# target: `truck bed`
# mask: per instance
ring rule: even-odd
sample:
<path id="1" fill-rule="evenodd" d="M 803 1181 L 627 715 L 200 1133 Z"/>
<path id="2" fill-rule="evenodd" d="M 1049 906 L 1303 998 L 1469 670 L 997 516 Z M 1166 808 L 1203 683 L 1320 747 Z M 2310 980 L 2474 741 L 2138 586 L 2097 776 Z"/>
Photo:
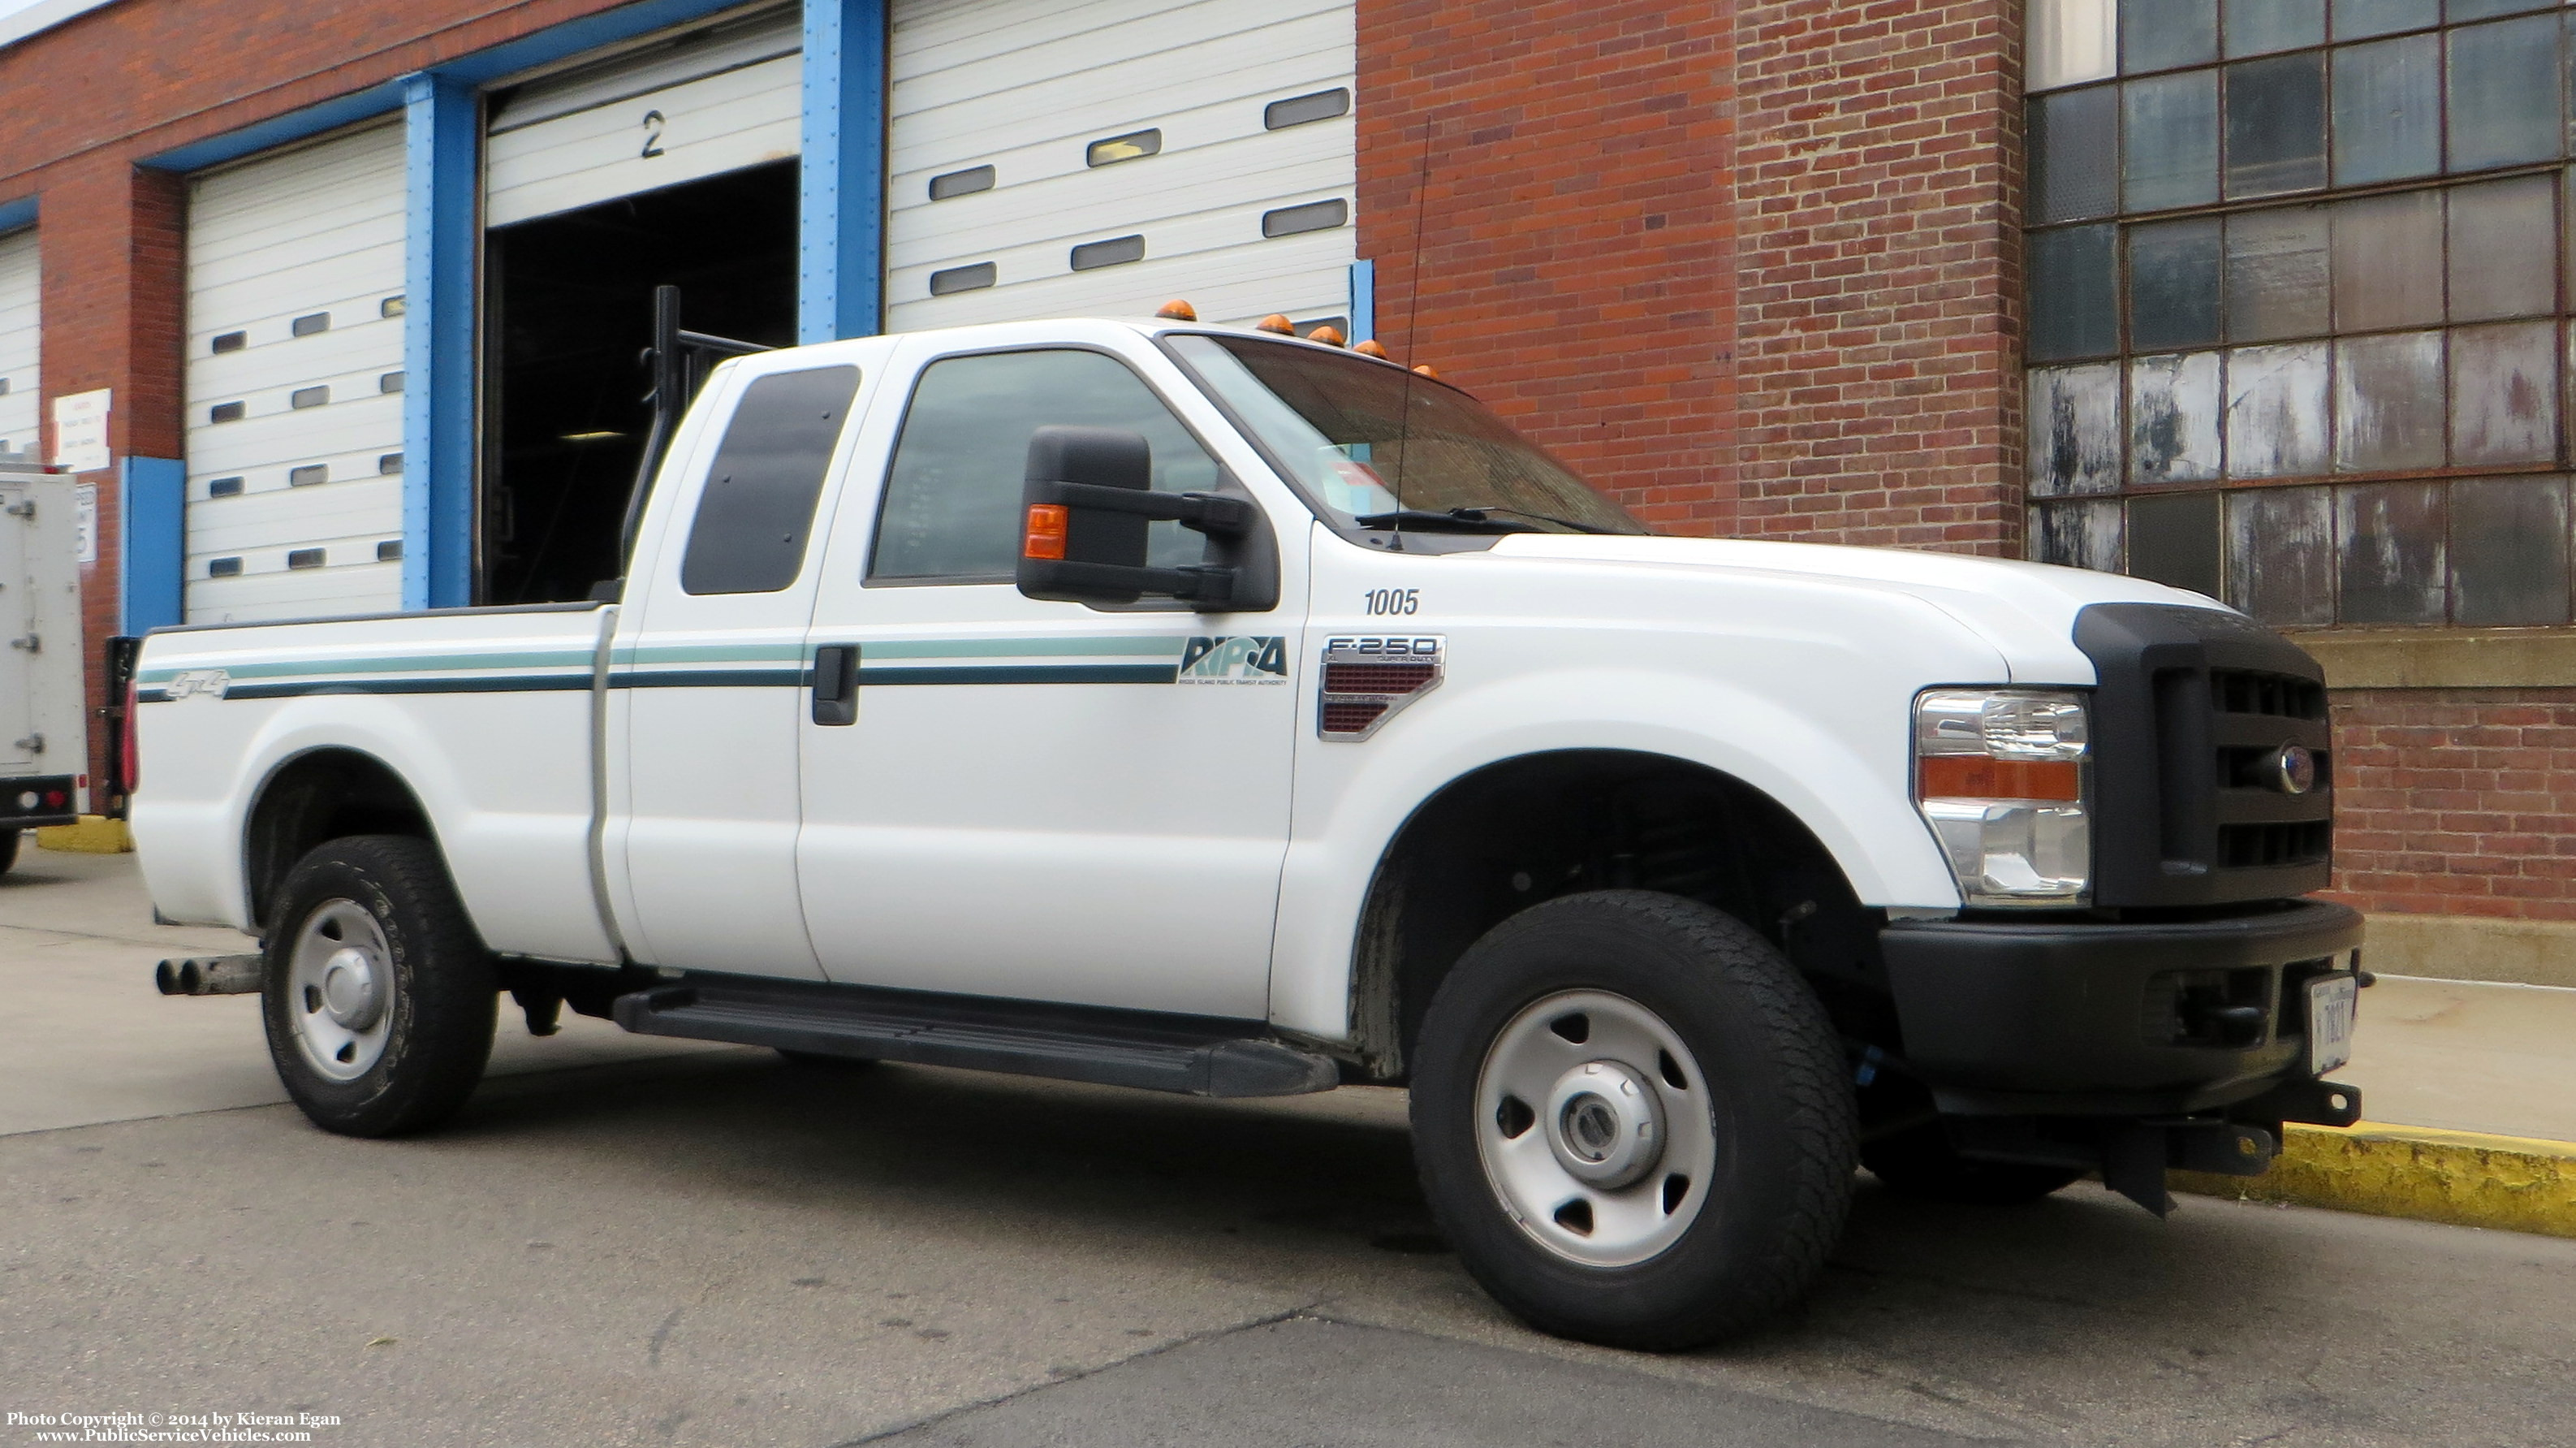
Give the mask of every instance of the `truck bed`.
<path id="1" fill-rule="evenodd" d="M 579 603 L 162 629 L 147 637 L 136 669 L 136 721 L 146 771 L 131 813 L 151 894 L 165 917 L 185 923 L 226 924 L 255 933 L 244 877 L 246 817 L 270 773 L 311 750 L 327 746 L 370 754 L 415 789 L 477 926 L 494 949 L 566 960 L 614 961 L 616 951 L 594 907 L 589 836 L 594 814 L 594 690 L 614 609 Z"/>

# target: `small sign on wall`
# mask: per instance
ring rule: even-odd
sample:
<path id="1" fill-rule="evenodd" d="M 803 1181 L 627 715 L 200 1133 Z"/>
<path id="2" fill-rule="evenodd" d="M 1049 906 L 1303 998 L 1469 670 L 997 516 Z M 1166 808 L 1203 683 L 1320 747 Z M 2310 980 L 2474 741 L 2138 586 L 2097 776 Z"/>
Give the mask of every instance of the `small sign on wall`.
<path id="1" fill-rule="evenodd" d="M 99 390 L 56 397 L 52 402 L 56 445 L 53 463 L 74 472 L 101 470 L 110 466 L 108 434 L 112 389 Z"/>
<path id="2" fill-rule="evenodd" d="M 98 486 L 92 483 L 80 483 L 75 486 L 75 539 L 76 561 L 82 564 L 95 564 L 98 560 Z"/>

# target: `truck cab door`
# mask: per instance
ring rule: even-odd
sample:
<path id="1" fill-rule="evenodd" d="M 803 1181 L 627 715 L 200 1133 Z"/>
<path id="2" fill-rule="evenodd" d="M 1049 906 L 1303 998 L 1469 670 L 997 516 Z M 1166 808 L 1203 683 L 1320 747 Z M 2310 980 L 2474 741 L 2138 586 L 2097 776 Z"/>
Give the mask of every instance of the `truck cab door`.
<path id="1" fill-rule="evenodd" d="M 607 877 L 630 955 L 644 964 L 809 979 L 821 974 L 805 932 L 796 886 L 797 734 L 805 689 L 804 646 L 840 466 L 864 375 L 887 348 L 882 346 L 827 363 L 738 362 L 718 370 L 676 438 L 639 540 L 609 665 Z"/>
<path id="2" fill-rule="evenodd" d="M 812 635 L 823 696 L 800 722 L 805 814 L 797 858 L 807 923 L 823 970 L 836 982 L 1246 1018 L 1264 1017 L 1273 926 L 1288 828 L 1304 582 L 1303 533 L 1266 519 L 1286 546 L 1279 608 L 1203 615 L 1169 603 L 1110 609 L 1023 597 L 1012 581 L 1020 540 L 1019 499 L 1031 434 L 1052 423 L 1114 427 L 1148 438 L 1158 490 L 1207 490 L 1264 465 L 1150 343 L 1122 331 L 1127 343 L 960 351 L 914 342 L 893 369 L 906 401 L 873 417 L 835 530 Z M 1155 524 L 1157 563 L 1198 562 L 1205 539 L 1171 524 Z M 856 651 L 847 704 L 834 672 Z"/>

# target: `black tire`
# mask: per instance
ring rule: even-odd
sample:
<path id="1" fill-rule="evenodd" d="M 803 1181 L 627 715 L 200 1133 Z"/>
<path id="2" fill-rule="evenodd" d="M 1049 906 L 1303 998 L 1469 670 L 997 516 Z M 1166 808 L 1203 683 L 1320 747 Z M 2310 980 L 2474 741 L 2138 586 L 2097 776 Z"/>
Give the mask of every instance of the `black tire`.
<path id="1" fill-rule="evenodd" d="M 294 867 L 280 888 L 266 944 L 262 1011 L 272 1060 L 290 1096 L 316 1126 L 343 1135 L 377 1138 L 427 1130 L 456 1113 L 482 1078 L 496 1028 L 498 987 L 494 969 L 431 843 L 411 837 L 375 835 L 338 838 L 316 848 Z M 296 1013 L 309 1007 L 289 986 L 293 953 L 308 924 L 335 902 L 352 902 L 375 922 L 389 960 L 380 1055 L 362 1073 L 342 1081 L 324 1073 L 297 1037 Z"/>
<path id="2" fill-rule="evenodd" d="M 2037 1201 L 2077 1181 L 2084 1173 L 2078 1168 L 1972 1160 L 1958 1155 L 1939 1123 L 1933 1122 L 1862 1145 L 1860 1162 L 1890 1190 L 1914 1199 L 1969 1205 L 2015 1205 Z"/>
<path id="3" fill-rule="evenodd" d="M 0 829 L 0 874 L 4 874 L 13 866 L 21 844 L 22 833 L 15 829 Z"/>
<path id="4" fill-rule="evenodd" d="M 1495 927 L 1467 951 L 1433 998 L 1415 1049 L 1411 1112 L 1421 1182 L 1437 1220 L 1472 1276 L 1501 1304 L 1544 1332 L 1621 1347 L 1676 1351 L 1747 1331 L 1787 1310 L 1810 1288 L 1840 1235 L 1854 1188 L 1855 1101 L 1839 1040 L 1816 996 L 1777 949 L 1747 926 L 1713 908 L 1670 895 L 1632 890 L 1576 894 L 1533 907 Z M 1561 1255 L 1515 1221 L 1486 1173 L 1478 1144 L 1478 1088 L 1488 1051 L 1524 1009 L 1560 991 L 1615 993 L 1657 1015 L 1700 1064 L 1716 1144 L 1707 1196 L 1677 1241 L 1631 1265 L 1596 1267 Z"/>

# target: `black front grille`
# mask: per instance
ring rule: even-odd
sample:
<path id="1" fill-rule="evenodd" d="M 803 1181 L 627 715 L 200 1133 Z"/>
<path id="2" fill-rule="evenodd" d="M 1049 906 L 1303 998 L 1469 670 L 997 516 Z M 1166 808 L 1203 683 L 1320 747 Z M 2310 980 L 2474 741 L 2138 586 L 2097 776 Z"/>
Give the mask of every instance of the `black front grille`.
<path id="1" fill-rule="evenodd" d="M 2325 687 L 2321 683 L 2290 675 L 2241 669 L 2212 668 L 2209 673 L 2212 703 L 2217 712 L 2319 721 L 2327 719 Z"/>
<path id="2" fill-rule="evenodd" d="M 2101 604 L 2079 613 L 2074 638 L 2099 674 L 2094 702 L 2096 904 L 2115 907 L 2209 906 L 2290 897 L 2325 887 L 2331 864 L 2332 760 L 2323 671 L 2297 646 L 2243 616 L 2204 608 L 2150 604 Z M 2297 767 L 2302 750 L 2314 773 Z"/>

